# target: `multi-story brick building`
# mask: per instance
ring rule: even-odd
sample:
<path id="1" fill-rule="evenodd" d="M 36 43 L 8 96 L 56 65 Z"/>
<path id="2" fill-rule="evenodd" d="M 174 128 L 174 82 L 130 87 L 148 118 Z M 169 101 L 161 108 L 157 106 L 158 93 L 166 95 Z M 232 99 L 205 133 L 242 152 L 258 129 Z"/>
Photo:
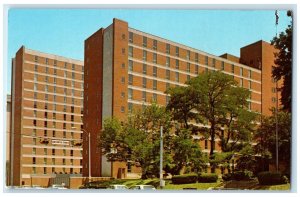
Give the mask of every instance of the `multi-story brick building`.
<path id="1" fill-rule="evenodd" d="M 50 179 L 59 176 L 66 175 L 80 176 L 82 172 L 82 136 L 83 92 L 83 62 L 59 56 L 44 53 L 28 49 L 22 46 L 18 51 L 12 61 L 12 110 L 10 143 L 11 147 L 11 185 L 38 185 L 47 186 Z"/>
<path id="2" fill-rule="evenodd" d="M 103 119 L 113 116 L 124 120 L 135 106 L 147 105 L 154 101 L 161 105 L 166 105 L 170 97 L 165 92 L 169 87 L 184 86 L 186 81 L 204 72 L 219 70 L 233 77 L 239 85 L 252 91 L 249 101 L 249 110 L 266 115 L 271 115 L 269 109 L 276 106 L 276 87 L 271 75 L 271 70 L 274 60 L 273 54 L 275 50 L 268 42 L 260 41 L 241 48 L 240 58 L 229 54 L 225 54 L 221 56 L 216 56 L 169 40 L 140 31 L 129 27 L 127 22 L 114 19 L 112 24 L 106 28 L 102 28 L 85 40 L 84 73 L 84 129 L 91 134 L 92 154 L 92 176 L 111 176 L 120 178 L 127 175 L 127 163 L 113 162 L 107 162 L 105 157 L 97 147 L 97 135 L 101 131 Z M 88 176 L 88 152 L 83 153 L 83 175 Z M 203 150 L 208 152 L 210 148 L 206 140 L 200 142 Z M 83 146 L 84 150 L 88 145 L 84 142 Z M 216 147 L 216 151 L 220 151 L 220 147 Z"/>

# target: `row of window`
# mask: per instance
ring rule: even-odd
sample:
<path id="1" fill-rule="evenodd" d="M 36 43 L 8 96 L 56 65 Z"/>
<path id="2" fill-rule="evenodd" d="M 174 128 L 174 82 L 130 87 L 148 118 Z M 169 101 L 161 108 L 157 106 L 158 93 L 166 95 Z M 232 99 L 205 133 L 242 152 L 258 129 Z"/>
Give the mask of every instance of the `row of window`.
<path id="1" fill-rule="evenodd" d="M 47 58 L 45 58 L 45 64 L 48 65 L 49 65 L 49 59 Z M 34 59 L 35 62 L 38 62 L 39 58 L 38 56 L 35 56 Z M 66 62 L 64 62 L 64 68 L 67 69 L 68 65 L 68 63 Z M 57 60 L 53 60 L 53 65 L 56 66 L 57 66 Z M 71 66 L 73 71 L 74 69 L 75 71 L 75 64 L 73 64 Z M 84 71 L 84 67 L 82 65 L 82 73 Z"/>
<path id="2" fill-rule="evenodd" d="M 187 72 L 191 72 L 191 64 L 188 62 L 186 62 L 186 70 Z M 133 57 L 133 47 L 131 46 L 129 46 L 129 57 Z M 147 51 L 145 50 L 143 50 L 143 61 L 147 61 Z M 157 63 L 157 54 L 155 53 L 153 53 L 153 57 L 152 61 L 153 63 Z M 133 61 L 131 60 L 129 60 L 129 70 L 133 70 Z M 169 67 L 170 67 L 170 57 L 166 57 L 166 66 Z M 196 64 L 195 67 L 195 74 L 199 74 L 199 65 Z M 179 69 L 179 61 L 177 58 L 175 61 L 175 68 L 178 69 Z M 231 64 L 231 73 L 234 73 L 235 68 L 235 64 Z M 225 70 L 225 64 L 222 60 L 221 65 L 221 70 Z M 244 70 L 241 66 L 240 69 L 240 76 L 243 76 Z M 252 73 L 251 70 L 248 70 L 248 77 L 250 78 L 252 77 Z M 205 65 L 208 65 L 208 58 L 206 55 L 205 60 Z M 213 59 L 212 63 L 212 67 L 215 68 L 215 59 Z M 144 62 L 143 67 L 144 68 L 146 68 L 147 65 Z M 143 69 L 143 71 L 145 70 L 147 69 Z"/>
<path id="3" fill-rule="evenodd" d="M 36 167 L 33 167 L 32 170 L 32 174 L 37 174 L 37 172 Z M 60 174 L 64 173 L 62 174 L 67 174 L 66 169 L 67 168 L 62 168 L 62 171 L 64 172 L 59 172 Z M 52 167 L 51 169 L 51 173 L 57 173 L 55 167 Z M 47 174 L 47 167 L 43 167 L 43 174 Z M 74 173 L 74 172 L 73 168 L 70 168 L 69 173 L 72 174 Z M 82 170 L 81 168 L 79 169 L 80 171 L 79 173 L 82 174 Z M 77 173 L 78 172 L 75 172 L 76 175 Z"/>
<path id="4" fill-rule="evenodd" d="M 74 115 L 72 120 L 71 118 L 71 121 L 72 123 L 70 123 L 71 128 L 75 128 L 75 124 L 72 122 L 74 122 Z M 51 128 L 49 124 L 48 123 L 48 121 L 44 121 L 44 127 L 46 127 L 46 129 L 49 125 L 49 128 Z M 57 126 L 55 121 L 51 121 L 52 123 L 52 128 L 56 128 L 56 126 Z M 33 126 L 37 127 L 35 126 L 37 126 L 37 121 L 39 120 L 34 119 L 33 122 Z M 65 122 L 63 122 L 63 129 L 67 129 L 67 123 Z M 81 130 L 83 129 L 83 125 L 81 125 Z M 47 130 L 44 131 L 47 132 Z"/>
<path id="5" fill-rule="evenodd" d="M 49 85 L 45 85 L 44 87 L 44 91 L 47 93 L 50 92 L 49 89 Z M 38 84 L 36 83 L 34 83 L 34 89 L 32 90 L 37 91 L 38 91 Z M 68 92 L 68 88 L 65 87 L 63 90 L 65 96 L 66 96 Z M 75 95 L 75 89 L 71 89 L 71 96 L 74 97 Z M 57 93 L 57 89 L 54 85 L 53 89 L 53 93 L 55 94 Z M 80 96 L 83 97 L 84 93 L 83 91 L 80 91 Z M 76 91 L 78 91 L 77 89 Z M 36 91 L 35 93 L 37 93 Z"/>
<path id="6" fill-rule="evenodd" d="M 44 129 L 44 133 L 43 136 L 46 137 L 50 137 L 51 131 L 45 130 Z M 35 127 L 32 131 L 32 135 L 33 137 L 37 137 L 37 130 Z M 58 131 L 54 130 L 52 132 L 52 137 L 57 137 L 57 132 Z M 37 138 L 33 138 L 33 144 L 37 145 L 35 144 L 37 144 L 36 141 L 37 143 Z M 65 139 L 66 137 L 66 131 L 63 131 L 63 135 Z M 71 138 L 74 138 L 74 134 L 75 133 L 71 132 Z M 80 138 L 81 140 L 83 136 L 81 132 L 80 134 Z M 74 140 L 73 142 L 72 140 L 71 145 L 74 144 Z M 82 125 L 81 128 L 82 129 L 83 129 Z M 60 131 L 59 133 L 61 133 Z"/>
<path id="7" fill-rule="evenodd" d="M 67 71 L 64 71 L 64 73 L 61 77 L 67 78 L 68 76 Z M 37 72 L 38 72 L 38 66 L 36 63 L 34 66 L 34 71 Z M 57 70 L 58 69 L 54 68 L 53 73 L 54 76 L 57 76 Z M 49 67 L 45 67 L 45 73 L 48 74 L 49 72 Z M 75 79 L 75 74 L 76 73 L 72 72 L 72 79 Z M 81 80 L 84 80 L 84 74 L 81 74 Z"/>
<path id="8" fill-rule="evenodd" d="M 34 75 L 34 82 L 37 83 L 38 81 L 38 75 L 36 72 Z M 49 76 L 45 76 L 44 78 L 44 82 L 47 83 L 49 83 Z M 70 80 L 64 79 L 64 86 L 68 86 L 68 81 Z M 75 81 L 72 80 L 71 83 L 71 87 L 74 88 L 75 88 Z M 53 80 L 53 84 L 58 84 L 57 83 L 57 78 L 54 77 Z M 81 89 L 83 89 L 83 83 L 80 83 Z M 52 84 L 48 84 L 51 85 L 52 85 Z"/>

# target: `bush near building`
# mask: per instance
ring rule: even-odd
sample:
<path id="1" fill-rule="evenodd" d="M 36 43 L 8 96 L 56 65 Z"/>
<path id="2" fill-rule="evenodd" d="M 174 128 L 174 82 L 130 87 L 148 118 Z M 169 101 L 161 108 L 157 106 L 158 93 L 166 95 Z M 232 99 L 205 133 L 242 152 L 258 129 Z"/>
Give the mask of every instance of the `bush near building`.
<path id="1" fill-rule="evenodd" d="M 196 174 L 186 174 L 184 175 L 174 175 L 172 178 L 172 183 L 175 184 L 182 184 L 195 183 L 197 182 L 197 178 L 198 178 Z"/>
<path id="2" fill-rule="evenodd" d="M 225 181 L 235 180 L 240 181 L 245 180 L 249 180 L 253 177 L 253 173 L 250 171 L 244 170 L 246 171 L 237 171 L 235 172 L 222 175 L 222 179 Z"/>
<path id="3" fill-rule="evenodd" d="M 257 174 L 258 180 L 260 185 L 275 185 L 284 184 L 288 183 L 288 178 L 280 173 L 281 172 L 274 172 L 264 171 L 266 172 L 261 172 Z"/>
<path id="4" fill-rule="evenodd" d="M 211 174 L 205 174 L 207 173 L 199 175 L 198 180 L 199 183 L 210 183 L 217 182 L 218 178 L 218 175 L 213 173 Z"/>

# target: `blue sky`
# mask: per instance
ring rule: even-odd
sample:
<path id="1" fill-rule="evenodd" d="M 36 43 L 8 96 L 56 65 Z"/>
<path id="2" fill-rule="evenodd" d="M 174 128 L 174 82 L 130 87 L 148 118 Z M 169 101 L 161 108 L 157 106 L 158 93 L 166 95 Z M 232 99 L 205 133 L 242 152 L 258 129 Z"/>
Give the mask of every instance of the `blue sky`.
<path id="1" fill-rule="evenodd" d="M 7 61 L 7 92 L 10 93 L 11 59 L 19 48 L 24 45 L 28 48 L 48 53 L 55 54 L 71 58 L 82 60 L 84 52 L 83 48 L 85 39 L 102 27 L 106 27 L 112 23 L 113 18 L 118 18 L 127 21 L 130 27 L 177 42 L 216 55 L 220 55 L 226 52 L 238 56 L 240 48 L 244 46 L 259 40 L 264 40 L 269 42 L 274 36 L 276 31 L 274 10 L 259 10 L 255 11 L 247 10 L 169 10 L 158 9 L 154 10 L 146 9 L 10 9 L 8 15 L 8 48 L 7 52 L 8 56 Z M 286 16 L 286 11 L 279 11 L 279 19 L 278 32 L 283 31 L 289 23 L 291 19 Z"/>

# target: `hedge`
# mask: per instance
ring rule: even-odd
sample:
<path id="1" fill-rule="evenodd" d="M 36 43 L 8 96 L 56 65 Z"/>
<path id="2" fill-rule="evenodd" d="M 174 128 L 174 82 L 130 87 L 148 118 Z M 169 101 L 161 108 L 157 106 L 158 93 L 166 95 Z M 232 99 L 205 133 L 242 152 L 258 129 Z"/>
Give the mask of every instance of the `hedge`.
<path id="1" fill-rule="evenodd" d="M 224 181 L 235 180 L 239 181 L 244 180 L 250 180 L 252 178 L 253 174 L 251 171 L 250 171 L 244 170 L 246 171 L 238 171 L 231 173 L 222 175 L 222 178 Z"/>
<path id="2" fill-rule="evenodd" d="M 175 184 L 181 184 L 196 183 L 197 181 L 197 175 L 195 174 L 187 174 L 183 175 L 174 175 L 172 178 L 172 183 Z"/>
<path id="3" fill-rule="evenodd" d="M 214 174 L 201 174 L 200 176 L 199 174 L 198 181 L 198 182 L 205 183 L 212 183 L 217 181 L 218 179 L 218 175 Z"/>
<path id="4" fill-rule="evenodd" d="M 263 171 L 265 172 L 261 172 L 257 174 L 258 180 L 260 185 L 271 185 L 284 184 L 288 183 L 288 180 L 286 176 L 284 176 L 279 172 L 275 172 Z"/>

